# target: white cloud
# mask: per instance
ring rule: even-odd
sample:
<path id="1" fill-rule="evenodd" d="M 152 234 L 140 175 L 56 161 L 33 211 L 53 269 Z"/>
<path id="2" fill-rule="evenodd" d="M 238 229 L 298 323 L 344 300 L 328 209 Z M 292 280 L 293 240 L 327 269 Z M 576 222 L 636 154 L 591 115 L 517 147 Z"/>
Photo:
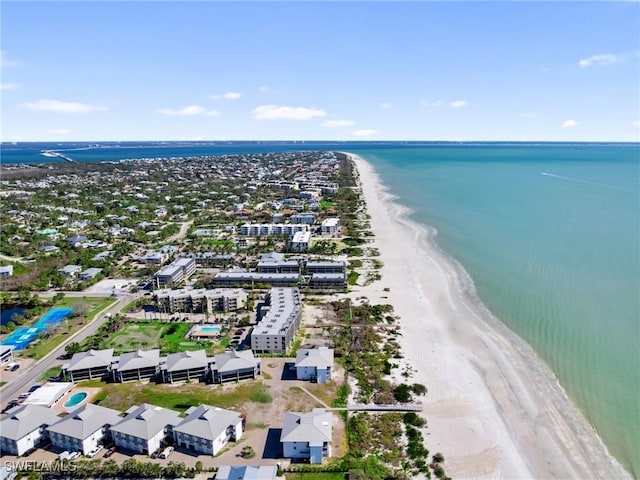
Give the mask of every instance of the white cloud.
<path id="1" fill-rule="evenodd" d="M 1 83 L 0 86 L 0 90 L 10 90 L 15 89 L 19 87 L 19 85 L 14 83 Z"/>
<path id="2" fill-rule="evenodd" d="M 327 114 L 324 110 L 313 108 L 272 105 L 266 105 L 255 108 L 253 111 L 254 118 L 260 120 L 277 120 L 281 119 L 296 120 L 308 120 L 315 117 L 323 117 Z"/>
<path id="3" fill-rule="evenodd" d="M 238 92 L 226 92 L 228 93 L 212 95 L 211 96 L 210 98 L 215 100 L 220 99 L 234 100 L 238 99 L 242 97 L 242 94 Z"/>
<path id="4" fill-rule="evenodd" d="M 6 58 L 6 54 L 5 52 L 0 50 L 0 66 L 1 68 L 12 67 L 17 65 L 17 62 L 15 62 Z"/>
<path id="5" fill-rule="evenodd" d="M 346 120 L 328 120 L 324 122 L 319 126 L 326 127 L 345 127 L 352 126 L 356 123 L 354 121 Z"/>
<path id="6" fill-rule="evenodd" d="M 578 122 L 572 119 L 569 119 L 562 123 L 561 128 L 572 128 L 578 126 L 579 124 Z"/>
<path id="7" fill-rule="evenodd" d="M 377 135 L 378 131 L 374 129 L 361 129 L 363 130 L 358 130 L 354 132 L 353 133 L 354 136 L 361 137 L 367 137 Z"/>
<path id="8" fill-rule="evenodd" d="M 22 105 L 26 108 L 43 111 L 52 111 L 66 113 L 84 113 L 107 110 L 107 107 L 100 106 L 75 102 L 71 102 L 43 99 L 36 102 L 32 102 Z"/>
<path id="9" fill-rule="evenodd" d="M 525 112 L 520 115 L 520 117 L 530 119 L 534 119 L 539 118 L 539 114 L 538 114 L 534 112 Z"/>
<path id="10" fill-rule="evenodd" d="M 66 135 L 70 133 L 70 130 L 62 128 L 58 129 L 53 129 L 48 131 L 49 134 L 58 135 Z"/>
<path id="11" fill-rule="evenodd" d="M 469 103 L 465 100 L 457 100 L 450 103 L 449 104 L 450 107 L 455 108 L 462 108 L 467 106 L 468 104 Z"/>
<path id="12" fill-rule="evenodd" d="M 636 127 L 640 127 L 640 121 L 634 121 L 632 125 Z"/>
<path id="13" fill-rule="evenodd" d="M 165 115 L 186 116 L 202 115 L 211 116 L 215 116 L 219 115 L 219 112 L 215 110 L 207 110 L 206 108 L 199 105 L 190 105 L 178 109 L 162 108 L 157 110 L 157 112 Z"/>
<path id="14" fill-rule="evenodd" d="M 585 68 L 593 66 L 606 66 L 611 65 L 615 63 L 619 60 L 618 56 L 613 54 L 597 54 L 584 59 L 579 60 L 578 64 L 581 68 Z"/>
<path id="15" fill-rule="evenodd" d="M 268 91 L 268 87 L 265 85 L 263 85 L 259 87 L 259 91 L 264 92 Z"/>
<path id="16" fill-rule="evenodd" d="M 428 108 L 437 108 L 441 107 L 443 103 L 442 100 L 438 100 L 434 102 L 431 102 L 431 103 L 424 100 L 421 100 L 420 103 L 423 107 Z"/>
<path id="17" fill-rule="evenodd" d="M 380 108 L 385 109 L 391 109 L 393 106 L 391 102 L 383 102 L 381 103 L 380 104 Z"/>

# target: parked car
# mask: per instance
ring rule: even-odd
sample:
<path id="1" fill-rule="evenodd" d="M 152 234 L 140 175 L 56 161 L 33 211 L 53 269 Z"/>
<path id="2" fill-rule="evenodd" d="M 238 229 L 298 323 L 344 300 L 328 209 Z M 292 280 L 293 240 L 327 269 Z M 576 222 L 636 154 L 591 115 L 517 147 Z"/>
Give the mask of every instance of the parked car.
<path id="1" fill-rule="evenodd" d="M 24 401 L 28 396 L 29 398 L 30 393 L 20 393 L 18 397 L 19 400 L 23 400 Z"/>
<path id="2" fill-rule="evenodd" d="M 12 365 L 9 369 L 9 371 L 13 372 L 14 371 L 18 369 L 19 368 L 19 364 L 16 364 Z"/>
<path id="3" fill-rule="evenodd" d="M 164 459 L 168 458 L 173 451 L 174 451 L 174 447 L 170 446 L 168 447 L 166 447 L 159 456 L 160 458 Z"/>
<path id="4" fill-rule="evenodd" d="M 104 458 L 107 458 L 113 455 L 116 451 L 116 447 L 114 446 L 108 449 L 104 455 Z"/>
<path id="5" fill-rule="evenodd" d="M 64 451 L 58 455 L 58 459 L 61 460 L 69 459 L 70 452 L 68 451 Z"/>
<path id="6" fill-rule="evenodd" d="M 88 458 L 92 458 L 96 456 L 104 447 L 101 445 L 97 445 L 96 447 L 87 453 Z"/>
<path id="7" fill-rule="evenodd" d="M 28 393 L 31 393 L 39 389 L 42 385 L 38 384 L 37 385 L 33 385 L 28 391 Z"/>
<path id="8" fill-rule="evenodd" d="M 81 452 L 75 451 L 73 452 L 71 452 L 68 457 L 69 460 L 72 460 L 81 456 Z"/>

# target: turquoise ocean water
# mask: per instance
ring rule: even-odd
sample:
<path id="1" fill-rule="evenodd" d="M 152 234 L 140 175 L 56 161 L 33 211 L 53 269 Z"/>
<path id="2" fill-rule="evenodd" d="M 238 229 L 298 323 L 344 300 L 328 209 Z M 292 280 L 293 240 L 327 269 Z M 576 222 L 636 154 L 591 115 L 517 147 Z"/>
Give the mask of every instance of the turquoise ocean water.
<path id="1" fill-rule="evenodd" d="M 636 478 L 640 475 L 640 252 L 640 152 L 638 144 L 587 145 L 583 144 L 448 144 L 372 142 L 232 142 L 179 144 L 171 141 L 108 144 L 3 144 L 0 149 L 2 164 L 57 161 L 39 154 L 44 149 L 60 150 L 79 162 L 130 158 L 249 153 L 306 150 L 336 150 L 354 152 L 371 162 L 398 202 L 413 209 L 412 219 L 437 228 L 437 245 L 463 265 L 474 281 L 480 298 L 496 316 L 528 342 L 555 372 L 560 382 L 595 427 L 610 450 Z"/>
<path id="2" fill-rule="evenodd" d="M 412 208 L 412 219 L 437 228 L 436 243 L 463 265 L 472 278 L 481 299 L 498 318 L 525 339 L 553 369 L 563 387 L 587 416 L 611 451 L 636 478 L 640 473 L 640 357 L 640 187 L 639 152 L 637 146 L 460 146 L 406 149 L 364 150 L 357 153 L 371 162 L 398 202 Z"/>

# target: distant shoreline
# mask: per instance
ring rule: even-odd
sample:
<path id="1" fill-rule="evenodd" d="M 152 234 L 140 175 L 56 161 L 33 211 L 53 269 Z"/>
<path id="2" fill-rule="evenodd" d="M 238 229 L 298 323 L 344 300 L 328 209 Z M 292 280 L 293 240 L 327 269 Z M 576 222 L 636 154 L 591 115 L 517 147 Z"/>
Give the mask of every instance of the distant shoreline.
<path id="1" fill-rule="evenodd" d="M 403 362 L 415 368 L 414 380 L 426 385 L 429 391 L 425 401 L 425 416 L 428 422 L 427 448 L 442 452 L 447 460 L 447 472 L 454 478 L 631 478 L 618 461 L 611 455 L 591 424 L 568 397 L 555 376 L 529 345 L 495 318 L 477 298 L 471 280 L 462 267 L 437 248 L 432 242 L 433 232 L 407 218 L 408 209 L 395 203 L 370 164 L 354 154 L 348 154 L 356 167 L 383 264 L 381 285 L 390 287 L 390 291 L 384 293 L 381 286 L 364 287 L 355 294 L 364 294 L 373 302 L 387 297 L 401 319 Z M 399 236 L 406 240 L 400 250 L 397 240 Z"/>

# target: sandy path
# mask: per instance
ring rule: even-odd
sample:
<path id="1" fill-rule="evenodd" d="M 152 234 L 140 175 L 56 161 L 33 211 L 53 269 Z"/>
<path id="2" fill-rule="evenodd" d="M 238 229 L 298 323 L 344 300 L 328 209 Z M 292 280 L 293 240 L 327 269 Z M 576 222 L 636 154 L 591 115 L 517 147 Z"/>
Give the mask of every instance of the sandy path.
<path id="1" fill-rule="evenodd" d="M 396 204 L 380 182 L 371 165 L 358 157 L 352 156 L 356 164 L 375 235 L 375 247 L 379 248 L 383 264 L 381 280 L 352 292 L 354 298 L 365 295 L 374 303 L 391 303 L 401 318 L 402 330 L 401 344 L 405 359 L 416 370 L 411 381 L 427 385 L 429 392 L 424 401 L 429 428 L 424 431 L 427 445 L 432 453 L 439 451 L 445 455 L 447 473 L 454 478 L 614 479 L 631 477 L 610 455 L 590 424 L 568 398 L 553 374 L 526 343 L 494 318 L 477 300 L 465 273 L 430 243 L 428 230 L 407 219 L 405 208 Z"/>

